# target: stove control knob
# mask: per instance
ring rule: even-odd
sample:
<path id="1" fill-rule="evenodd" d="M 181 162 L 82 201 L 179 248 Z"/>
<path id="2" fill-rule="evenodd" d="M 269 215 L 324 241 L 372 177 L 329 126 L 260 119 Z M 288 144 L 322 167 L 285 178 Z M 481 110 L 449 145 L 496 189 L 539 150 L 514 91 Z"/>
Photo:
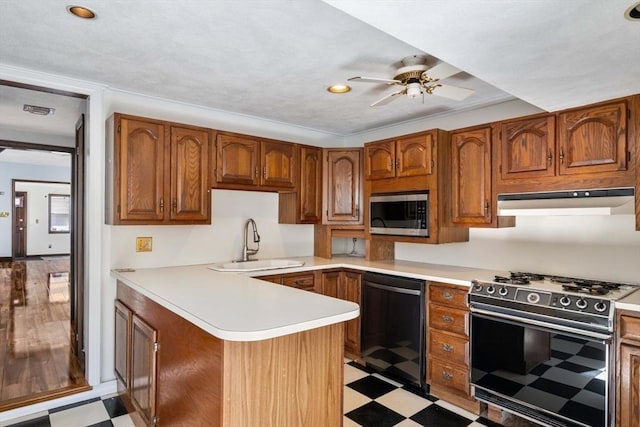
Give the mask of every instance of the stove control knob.
<path id="1" fill-rule="evenodd" d="M 494 294 L 496 289 L 495 288 L 495 287 L 491 285 L 487 287 L 486 292 L 489 294 Z"/>
<path id="2" fill-rule="evenodd" d="M 499 289 L 498 293 L 502 296 L 506 296 L 508 293 L 508 289 L 505 287 L 503 287 Z"/>
<path id="3" fill-rule="evenodd" d="M 570 305 L 571 304 L 571 300 L 570 298 L 566 296 L 562 296 L 559 301 L 562 306 L 566 307 Z"/>
<path id="4" fill-rule="evenodd" d="M 483 290 L 483 286 L 481 284 L 477 283 L 474 286 L 474 290 L 477 292 L 481 292 Z"/>
<path id="5" fill-rule="evenodd" d="M 586 308 L 588 304 L 587 301 L 581 298 L 582 299 L 577 300 L 576 302 L 576 306 L 580 309 L 584 309 Z"/>
<path id="6" fill-rule="evenodd" d="M 602 312 L 606 311 L 607 307 L 607 304 L 604 302 L 600 301 L 596 303 L 595 303 L 594 307 L 596 311 L 601 312 Z"/>
<path id="7" fill-rule="evenodd" d="M 540 300 L 540 295 L 536 293 L 529 293 L 526 298 L 529 303 L 533 304 L 537 304 Z"/>

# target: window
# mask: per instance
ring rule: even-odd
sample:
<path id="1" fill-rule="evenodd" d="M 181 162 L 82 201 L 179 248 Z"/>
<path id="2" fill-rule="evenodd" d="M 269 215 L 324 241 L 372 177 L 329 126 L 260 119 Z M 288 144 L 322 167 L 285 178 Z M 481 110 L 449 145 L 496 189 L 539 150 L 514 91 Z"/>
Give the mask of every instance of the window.
<path id="1" fill-rule="evenodd" d="M 49 234 L 58 233 L 70 233 L 70 195 L 54 194 L 48 194 L 49 206 Z"/>

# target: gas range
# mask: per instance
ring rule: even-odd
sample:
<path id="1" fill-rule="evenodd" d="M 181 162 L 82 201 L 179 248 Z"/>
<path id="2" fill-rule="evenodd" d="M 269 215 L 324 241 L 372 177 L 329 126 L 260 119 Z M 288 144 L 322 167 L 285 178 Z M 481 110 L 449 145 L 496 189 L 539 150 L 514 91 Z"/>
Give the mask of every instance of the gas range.
<path id="1" fill-rule="evenodd" d="M 613 331 L 614 307 L 613 302 L 639 289 L 636 285 L 524 272 L 513 272 L 508 276 L 497 276 L 491 281 L 473 281 L 469 294 L 470 305 L 484 306 L 518 312 L 520 316 L 527 318 L 541 318 L 547 321 L 564 323 L 576 327 L 608 332 Z"/>

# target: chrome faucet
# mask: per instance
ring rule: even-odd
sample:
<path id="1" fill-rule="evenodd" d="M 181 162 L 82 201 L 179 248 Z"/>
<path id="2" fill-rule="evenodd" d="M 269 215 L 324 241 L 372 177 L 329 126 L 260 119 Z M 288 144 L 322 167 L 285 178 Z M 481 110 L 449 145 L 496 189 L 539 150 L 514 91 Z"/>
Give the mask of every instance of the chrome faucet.
<path id="1" fill-rule="evenodd" d="M 249 257 L 258 253 L 259 249 L 260 236 L 257 231 L 257 227 L 255 221 L 250 217 L 245 224 L 244 231 L 244 243 L 241 262 L 250 261 Z M 248 246 L 248 233 L 249 225 L 251 225 L 253 230 L 253 242 L 257 244 L 256 249 L 250 249 Z"/>

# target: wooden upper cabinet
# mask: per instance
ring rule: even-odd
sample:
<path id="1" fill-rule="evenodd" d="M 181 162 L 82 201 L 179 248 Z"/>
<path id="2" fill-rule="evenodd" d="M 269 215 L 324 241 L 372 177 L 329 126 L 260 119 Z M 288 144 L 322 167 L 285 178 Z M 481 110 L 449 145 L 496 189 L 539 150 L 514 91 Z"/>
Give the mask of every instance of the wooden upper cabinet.
<path id="1" fill-rule="evenodd" d="M 260 156 L 262 168 L 262 176 L 260 184 L 266 186 L 284 188 L 291 188 L 295 187 L 297 164 L 297 154 L 295 144 L 277 141 L 263 140 L 261 143 L 261 149 Z"/>
<path id="2" fill-rule="evenodd" d="M 626 102 L 618 102 L 565 112 L 558 114 L 558 145 L 559 175 L 585 174 L 601 172 L 622 171 L 627 170 L 627 140 L 626 136 L 627 118 L 627 107 Z"/>
<path id="3" fill-rule="evenodd" d="M 107 132 L 109 143 L 107 147 L 107 222 L 115 224 L 199 224 L 210 223 L 209 156 L 210 143 L 209 130 L 201 128 L 115 113 L 107 122 Z"/>
<path id="4" fill-rule="evenodd" d="M 473 225 L 492 224 L 491 199 L 491 127 L 474 128 L 451 133 L 452 153 L 452 220 L 454 224 Z"/>
<path id="5" fill-rule="evenodd" d="M 299 202 L 300 222 L 305 223 L 312 223 L 316 224 L 321 222 L 322 214 L 322 148 L 303 146 L 300 149 L 300 161 L 301 165 L 300 172 L 300 189 Z"/>
<path id="6" fill-rule="evenodd" d="M 546 116 L 508 122 L 502 124 L 500 133 L 501 137 L 501 150 L 500 155 L 502 160 L 500 169 L 502 179 L 526 179 L 555 175 L 555 115 Z"/>
<path id="7" fill-rule="evenodd" d="M 426 175 L 432 174 L 434 162 L 433 155 L 433 149 L 435 141 L 433 133 L 416 135 L 404 137 L 396 140 L 382 141 L 365 144 L 364 150 L 365 160 L 365 178 L 369 180 Z"/>
<path id="8" fill-rule="evenodd" d="M 170 220 L 207 220 L 210 209 L 210 192 L 208 182 L 209 140 L 209 132 L 206 130 L 172 126 L 171 131 L 171 201 Z"/>
<path id="9" fill-rule="evenodd" d="M 120 181 L 116 188 L 116 213 L 121 221 L 145 221 L 154 222 L 163 220 L 165 205 L 169 202 L 164 199 L 165 189 L 165 172 L 166 152 L 165 125 L 161 122 L 151 120 L 122 118 L 116 125 L 115 157 L 114 162 L 118 172 L 115 179 Z"/>
<path id="10" fill-rule="evenodd" d="M 323 180 L 326 186 L 325 199 L 325 220 L 328 224 L 347 223 L 362 223 L 362 211 L 361 206 L 362 202 L 361 163 L 361 149 L 327 149 L 327 163 Z"/>
<path id="11" fill-rule="evenodd" d="M 258 185 L 260 181 L 259 160 L 259 140 L 254 138 L 238 135 L 218 134 L 217 139 L 217 182 L 231 184 Z"/>

